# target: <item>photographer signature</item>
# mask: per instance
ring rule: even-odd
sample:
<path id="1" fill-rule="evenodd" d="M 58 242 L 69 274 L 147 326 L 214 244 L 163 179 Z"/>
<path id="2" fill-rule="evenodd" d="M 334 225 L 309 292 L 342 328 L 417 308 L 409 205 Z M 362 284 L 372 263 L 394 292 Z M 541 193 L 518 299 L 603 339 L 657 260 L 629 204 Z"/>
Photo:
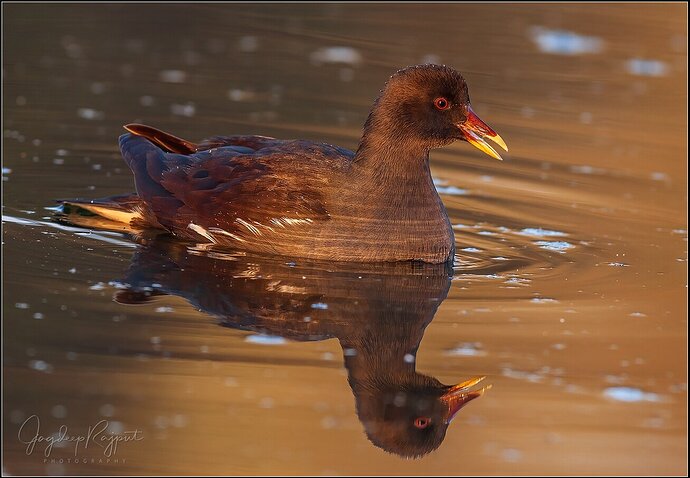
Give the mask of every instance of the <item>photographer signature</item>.
<path id="1" fill-rule="evenodd" d="M 40 435 L 40 418 L 36 415 L 30 415 L 23 423 L 19 429 L 18 434 L 19 441 L 26 445 L 26 455 L 31 455 L 35 450 L 37 446 L 45 445 L 44 456 L 49 457 L 55 445 L 62 442 L 74 444 L 74 452 L 76 457 L 81 445 L 85 451 L 91 445 L 95 445 L 103 449 L 104 456 L 111 457 L 115 455 L 120 443 L 139 441 L 143 440 L 142 431 L 138 429 L 117 434 L 106 431 L 110 422 L 104 419 L 89 427 L 86 435 L 75 435 L 69 434 L 67 425 L 62 425 L 57 432 L 49 436 Z"/>

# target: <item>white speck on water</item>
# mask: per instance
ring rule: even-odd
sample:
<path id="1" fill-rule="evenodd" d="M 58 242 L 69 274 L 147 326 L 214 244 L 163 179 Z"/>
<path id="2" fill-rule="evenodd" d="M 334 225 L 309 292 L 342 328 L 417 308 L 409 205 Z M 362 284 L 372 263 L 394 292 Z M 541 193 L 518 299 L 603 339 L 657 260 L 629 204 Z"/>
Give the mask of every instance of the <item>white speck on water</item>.
<path id="1" fill-rule="evenodd" d="M 543 375 L 535 372 L 531 372 L 515 370 L 508 367 L 501 370 L 502 375 L 507 377 L 522 380 L 526 380 L 532 383 L 538 383 L 543 381 L 544 379 Z"/>
<path id="2" fill-rule="evenodd" d="M 554 299 L 550 298 L 534 297 L 536 298 L 531 299 L 530 302 L 535 303 L 541 304 L 550 303 L 558 303 L 558 301 Z"/>
<path id="3" fill-rule="evenodd" d="M 2 174 L 5 175 L 12 173 L 12 169 L 6 167 L 2 167 Z"/>
<path id="4" fill-rule="evenodd" d="M 642 318 L 647 317 L 647 315 L 641 312 L 634 312 L 629 314 L 630 317 Z"/>
<path id="5" fill-rule="evenodd" d="M 233 88 L 228 91 L 227 95 L 230 100 L 235 102 L 239 102 L 250 101 L 255 99 L 256 95 L 253 91 L 249 90 L 245 90 L 237 88 Z"/>
<path id="6" fill-rule="evenodd" d="M 161 343 L 161 338 L 158 336 L 154 336 L 150 338 L 150 340 L 151 344 L 158 345 Z"/>
<path id="7" fill-rule="evenodd" d="M 33 319 L 40 320 L 44 319 L 44 314 L 39 312 L 37 312 L 33 314 Z"/>
<path id="8" fill-rule="evenodd" d="M 606 172 L 603 168 L 596 168 L 592 166 L 588 165 L 572 165 L 569 169 L 573 172 L 579 174 L 591 175 L 594 174 L 602 174 Z"/>
<path id="9" fill-rule="evenodd" d="M 428 53 L 421 57 L 419 64 L 434 64 L 438 65 L 442 64 L 441 58 L 438 54 Z"/>
<path id="10" fill-rule="evenodd" d="M 226 377 L 226 378 L 224 381 L 224 385 L 227 387 L 234 387 L 238 386 L 238 384 L 237 380 L 233 377 Z"/>
<path id="11" fill-rule="evenodd" d="M 329 64 L 344 64 L 354 66 L 358 66 L 362 61 L 362 56 L 360 52 L 352 47 L 336 46 L 329 47 L 322 47 L 310 54 L 310 60 L 314 65 Z"/>
<path id="12" fill-rule="evenodd" d="M 182 414 L 175 414 L 172 419 L 172 425 L 177 428 L 183 428 L 187 426 L 188 422 L 189 421 L 187 416 Z"/>
<path id="13" fill-rule="evenodd" d="M 651 402 L 661 402 L 661 397 L 655 393 L 645 392 L 637 388 L 627 387 L 611 387 L 606 389 L 605 389 L 603 393 L 605 397 L 618 401 L 627 402 L 642 402 L 646 401 Z"/>
<path id="14" fill-rule="evenodd" d="M 337 421 L 334 417 L 330 416 L 326 416 L 328 417 L 324 417 L 321 421 L 321 427 L 325 429 L 331 429 L 336 427 L 337 425 Z"/>
<path id="15" fill-rule="evenodd" d="M 685 229 L 675 229 L 671 231 L 671 232 L 675 234 L 683 235 L 687 234 L 687 230 Z"/>
<path id="16" fill-rule="evenodd" d="M 486 182 L 490 182 L 493 181 L 493 177 L 489 175 L 483 175 L 478 178 L 482 181 Z"/>
<path id="17" fill-rule="evenodd" d="M 659 77 L 666 76 L 669 69 L 667 64 L 662 61 L 650 59 L 633 58 L 626 61 L 626 69 L 631 75 L 642 76 Z"/>
<path id="18" fill-rule="evenodd" d="M 357 350 L 353 348 L 345 348 L 343 351 L 344 356 L 349 357 L 356 356 L 357 354 Z"/>
<path id="19" fill-rule="evenodd" d="M 210 347 L 207 345 L 204 345 L 200 346 L 200 352 L 203 354 L 208 354 L 210 351 Z"/>
<path id="20" fill-rule="evenodd" d="M 516 285 L 527 285 L 532 282 L 531 281 L 530 279 L 515 277 L 513 277 L 508 279 L 504 282 L 507 284 Z"/>
<path id="21" fill-rule="evenodd" d="M 665 428 L 665 421 L 663 418 L 659 417 L 650 417 L 652 418 L 645 419 L 642 424 L 643 427 L 648 428 L 656 428 L 658 429 Z"/>
<path id="22" fill-rule="evenodd" d="M 96 94 L 94 95 L 99 95 L 105 92 L 106 88 L 105 84 L 101 82 L 95 82 L 91 83 L 90 88 L 91 93 Z"/>
<path id="23" fill-rule="evenodd" d="M 318 302 L 320 303 L 315 303 L 311 304 L 311 308 L 313 309 L 317 309 L 324 310 L 328 309 L 328 304 Z"/>
<path id="24" fill-rule="evenodd" d="M 259 48 L 259 40 L 257 36 L 247 35 L 249 36 L 244 36 L 239 39 L 238 45 L 238 49 L 243 52 L 247 53 L 251 53 L 256 52 Z"/>
<path id="25" fill-rule="evenodd" d="M 54 418 L 61 419 L 66 417 L 67 415 L 67 410 L 65 406 L 61 405 L 55 405 L 51 410 L 51 414 Z"/>
<path id="26" fill-rule="evenodd" d="M 169 421 L 167 417 L 163 416 L 157 416 L 154 420 L 154 424 L 156 427 L 160 429 L 164 429 L 168 427 L 169 423 Z"/>
<path id="27" fill-rule="evenodd" d="M 457 346 L 456 347 L 445 352 L 445 355 L 452 356 L 485 356 L 488 354 L 483 350 L 481 350 L 482 344 L 478 342 L 473 343 L 462 343 Z"/>
<path id="28" fill-rule="evenodd" d="M 534 243 L 540 247 L 540 248 L 557 252 L 562 253 L 571 248 L 575 246 L 567 242 L 563 241 L 537 241 Z"/>
<path id="29" fill-rule="evenodd" d="M 29 304 L 20 302 L 16 303 L 15 304 L 15 308 L 20 309 L 27 309 L 29 308 Z"/>
<path id="30" fill-rule="evenodd" d="M 453 229 L 464 229 L 471 228 L 471 226 L 464 224 L 459 223 L 454 225 L 453 224 Z"/>
<path id="31" fill-rule="evenodd" d="M 444 186 L 448 184 L 448 181 L 444 179 L 432 177 L 432 181 L 435 186 Z"/>
<path id="32" fill-rule="evenodd" d="M 509 448 L 502 450 L 501 455 L 501 460 L 513 463 L 520 461 L 522 458 L 522 453 L 520 450 Z"/>
<path id="33" fill-rule="evenodd" d="M 467 252 L 477 253 L 482 251 L 483 250 L 476 248 L 472 247 L 469 247 L 461 249 L 462 251 Z"/>
<path id="34" fill-rule="evenodd" d="M 608 383 L 618 385 L 623 384 L 627 380 L 627 376 L 625 375 L 621 376 L 611 375 L 605 375 L 604 380 Z"/>
<path id="35" fill-rule="evenodd" d="M 77 272 L 76 268 L 72 267 L 74 268 L 70 268 L 68 271 L 69 273 L 74 274 Z"/>
<path id="36" fill-rule="evenodd" d="M 275 402 L 272 398 L 268 397 L 263 397 L 259 402 L 259 407 L 265 409 L 270 409 L 274 407 Z"/>
<path id="37" fill-rule="evenodd" d="M 281 345 L 287 343 L 287 341 L 284 337 L 271 335 L 259 334 L 250 335 L 245 338 L 245 342 L 258 344 L 265 345 Z"/>
<path id="38" fill-rule="evenodd" d="M 55 151 L 55 154 L 58 156 L 66 156 L 70 153 L 67 150 L 63 149 L 59 149 Z"/>
<path id="39" fill-rule="evenodd" d="M 187 78 L 187 73 L 182 70 L 173 69 L 169 70 L 164 70 L 159 72 L 159 78 L 162 82 L 171 83 L 184 83 Z"/>
<path id="40" fill-rule="evenodd" d="M 409 354 L 405 354 L 403 358 L 404 362 L 409 364 L 415 362 L 415 358 L 414 355 L 407 353 Z"/>
<path id="41" fill-rule="evenodd" d="M 526 118 L 530 118 L 534 117 L 535 113 L 535 109 L 531 107 L 527 106 L 523 106 L 521 109 L 521 115 Z"/>
<path id="42" fill-rule="evenodd" d="M 614 267 L 629 267 L 629 264 L 618 262 L 611 262 L 606 264 L 609 266 Z"/>
<path id="43" fill-rule="evenodd" d="M 105 289 L 105 285 L 103 282 L 99 282 L 95 284 L 92 286 L 88 288 L 91 290 L 97 290 L 95 291 L 103 290 Z"/>
<path id="44" fill-rule="evenodd" d="M 155 98 L 149 95 L 144 95 L 139 98 L 139 102 L 142 106 L 149 107 L 154 105 L 155 103 Z"/>
<path id="45" fill-rule="evenodd" d="M 591 124 L 592 120 L 592 113 L 588 112 L 582 112 L 580 115 L 580 122 L 584 124 Z"/>
<path id="46" fill-rule="evenodd" d="M 125 431 L 125 427 L 123 423 L 119 421 L 115 420 L 109 420 L 106 428 L 106 432 L 110 434 L 114 434 L 116 435 L 121 434 Z"/>
<path id="47" fill-rule="evenodd" d="M 191 103 L 183 104 L 177 104 L 175 103 L 170 105 L 170 110 L 173 115 L 191 117 L 195 115 L 196 111 L 195 105 Z"/>
<path id="48" fill-rule="evenodd" d="M 101 120 L 105 118 L 105 113 L 101 111 L 96 110 L 92 108 L 79 108 L 77 111 L 77 116 L 83 119 L 88 120 Z"/>
<path id="49" fill-rule="evenodd" d="M 544 237 L 561 237 L 566 236 L 569 234 L 559 231 L 550 230 L 539 228 L 523 228 L 518 234 L 527 236 Z"/>
<path id="50" fill-rule="evenodd" d="M 303 322 L 308 323 L 312 321 L 311 317 L 307 316 L 306 315 L 303 319 Z"/>
<path id="51" fill-rule="evenodd" d="M 498 233 L 491 231 L 486 230 L 482 231 L 479 231 L 478 233 L 479 235 L 490 236 L 494 236 Z"/>
<path id="52" fill-rule="evenodd" d="M 25 419 L 25 413 L 21 410 L 15 409 L 10 412 L 10 422 L 13 424 L 18 424 L 22 423 Z"/>
<path id="53" fill-rule="evenodd" d="M 564 350 L 566 347 L 566 345 L 562 343 L 554 343 L 556 344 L 552 344 L 551 347 L 552 348 L 556 350 Z M 561 320 L 563 320 L 562 318 Z"/>
<path id="54" fill-rule="evenodd" d="M 593 36 L 586 36 L 578 34 L 574 32 L 563 30 L 553 30 L 539 26 L 531 27 L 530 34 L 531 38 L 535 43 L 540 51 L 547 54 L 570 55 L 595 54 L 603 51 L 605 43 L 601 38 Z"/>
<path id="55" fill-rule="evenodd" d="M 163 306 L 155 308 L 155 312 L 160 313 L 169 313 L 174 311 L 174 308 L 169 306 Z"/>
<path id="56" fill-rule="evenodd" d="M 439 194 L 450 195 L 466 195 L 468 191 L 465 189 L 460 188 L 450 185 L 452 186 L 436 186 L 436 189 Z"/>
<path id="57" fill-rule="evenodd" d="M 650 178 L 653 180 L 658 181 L 663 181 L 665 182 L 670 180 L 669 176 L 665 173 L 661 172 L 654 172 L 650 174 Z"/>
<path id="58" fill-rule="evenodd" d="M 102 416 L 107 417 L 111 417 L 115 414 L 115 409 L 113 405 L 108 403 L 106 403 L 99 408 L 99 412 Z"/>
<path id="59" fill-rule="evenodd" d="M 53 164 L 58 165 L 63 165 L 65 161 L 63 158 L 54 158 L 52 161 Z"/>

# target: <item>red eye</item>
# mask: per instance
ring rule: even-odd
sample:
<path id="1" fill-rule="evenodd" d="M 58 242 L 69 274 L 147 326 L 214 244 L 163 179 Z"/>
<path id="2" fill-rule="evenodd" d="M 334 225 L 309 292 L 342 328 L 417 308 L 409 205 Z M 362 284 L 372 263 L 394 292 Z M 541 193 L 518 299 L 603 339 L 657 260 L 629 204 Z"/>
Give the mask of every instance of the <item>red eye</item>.
<path id="1" fill-rule="evenodd" d="M 427 427 L 430 423 L 430 418 L 426 417 L 419 417 L 414 420 L 414 426 L 419 429 L 423 429 Z"/>
<path id="2" fill-rule="evenodd" d="M 437 109 L 441 110 L 445 110 L 450 108 L 450 103 L 447 99 L 443 97 L 439 97 L 434 100 L 434 104 Z"/>

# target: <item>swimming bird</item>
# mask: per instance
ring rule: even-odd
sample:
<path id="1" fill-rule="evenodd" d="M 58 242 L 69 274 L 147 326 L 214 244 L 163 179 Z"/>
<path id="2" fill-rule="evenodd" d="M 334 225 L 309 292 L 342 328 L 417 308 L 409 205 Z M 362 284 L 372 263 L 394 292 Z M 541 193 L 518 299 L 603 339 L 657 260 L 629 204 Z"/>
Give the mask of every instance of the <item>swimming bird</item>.
<path id="1" fill-rule="evenodd" d="M 427 64 L 402 69 L 391 76 L 378 96 L 365 123 L 357 152 L 328 144 L 301 140 L 283 140 L 262 136 L 215 136 L 196 144 L 143 124 L 126 124 L 127 133 L 119 138 L 121 154 L 133 173 L 137 193 L 94 200 L 64 200 L 63 207 L 76 208 L 137 229 L 156 228 L 210 249 L 232 249 L 302 258 L 365 262 L 418 261 L 433 263 L 453 262 L 455 248 L 453 231 L 444 206 L 434 186 L 429 167 L 429 151 L 458 140 L 466 141 L 494 158 L 502 159 L 487 139 L 507 150 L 504 140 L 472 111 L 466 82 L 461 74 L 451 67 Z"/>

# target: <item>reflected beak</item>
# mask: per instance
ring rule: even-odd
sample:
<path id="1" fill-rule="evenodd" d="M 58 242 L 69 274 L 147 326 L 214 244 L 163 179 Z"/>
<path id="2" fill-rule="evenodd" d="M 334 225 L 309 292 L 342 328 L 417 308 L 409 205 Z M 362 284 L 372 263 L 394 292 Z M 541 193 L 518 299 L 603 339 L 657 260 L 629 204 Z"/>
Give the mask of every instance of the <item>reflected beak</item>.
<path id="1" fill-rule="evenodd" d="M 495 159 L 502 160 L 502 158 L 491 145 L 484 140 L 489 139 L 508 152 L 506 144 L 500 136 L 480 119 L 472 110 L 468 104 L 467 111 L 467 118 L 465 122 L 457 125 L 468 142 L 474 146 Z"/>
<path id="2" fill-rule="evenodd" d="M 483 395 L 486 391 L 490 389 L 492 385 L 489 385 L 477 390 L 471 390 L 469 389 L 486 378 L 485 376 L 474 378 L 450 387 L 440 398 L 446 405 L 448 409 L 445 419 L 445 423 L 450 423 L 461 408 L 465 406 L 469 402 L 474 399 Z"/>

